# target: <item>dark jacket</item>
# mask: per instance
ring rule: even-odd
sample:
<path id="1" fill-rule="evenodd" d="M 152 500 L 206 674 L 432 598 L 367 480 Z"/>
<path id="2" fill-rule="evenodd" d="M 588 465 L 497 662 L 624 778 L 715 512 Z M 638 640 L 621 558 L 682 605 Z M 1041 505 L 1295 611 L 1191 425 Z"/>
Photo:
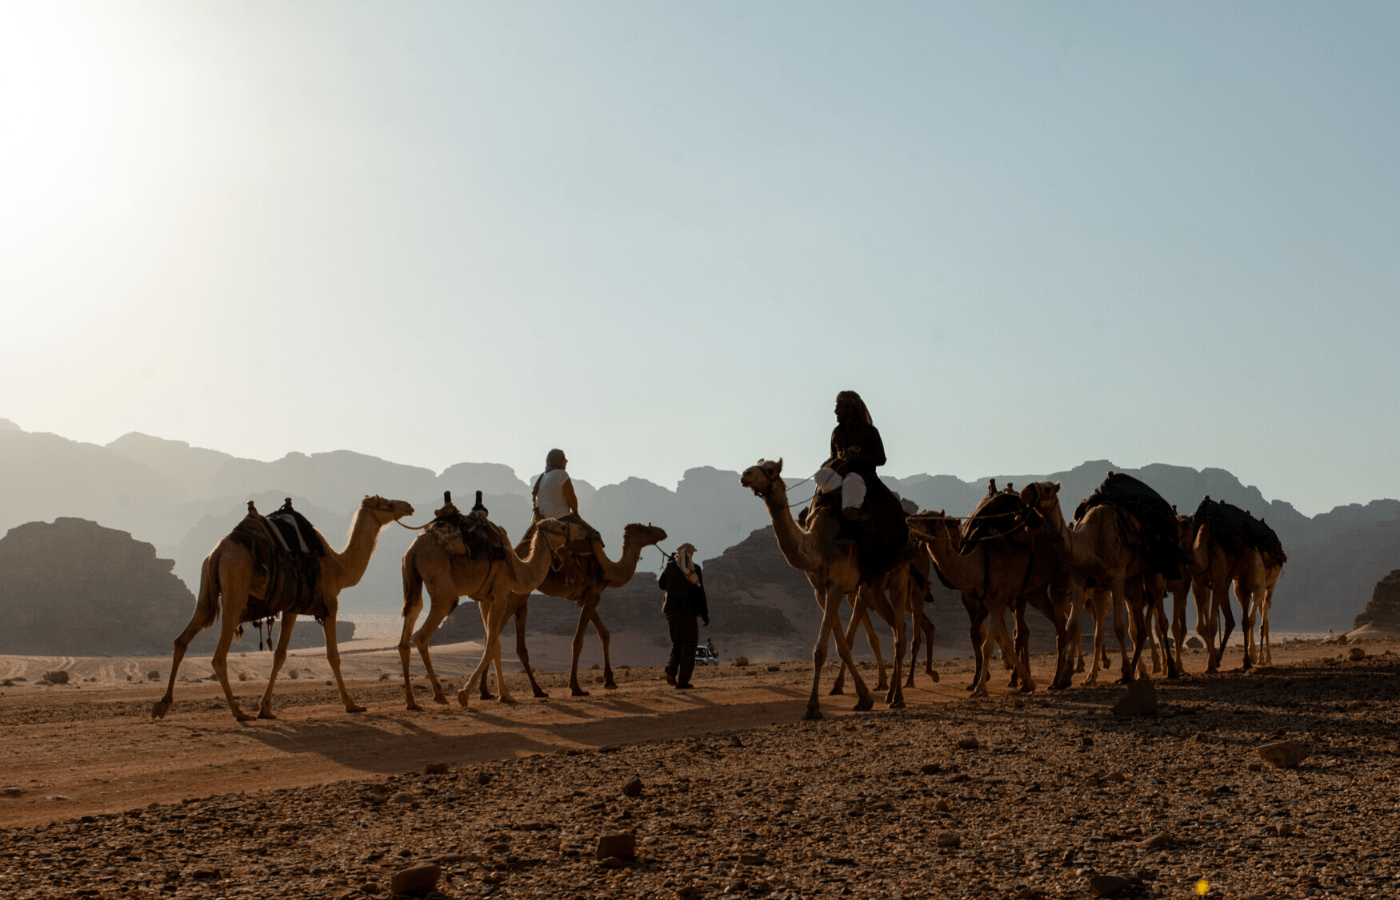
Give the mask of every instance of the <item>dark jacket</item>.
<path id="1" fill-rule="evenodd" d="M 663 612 L 666 616 L 684 615 L 697 616 L 709 620 L 707 600 L 703 582 L 703 573 L 700 565 L 694 563 L 693 567 L 698 579 L 701 583 L 697 586 L 690 582 L 675 562 L 671 560 L 659 579 L 659 586 L 665 593 Z"/>
<path id="2" fill-rule="evenodd" d="M 867 481 L 876 477 L 875 468 L 886 464 L 885 452 L 879 432 L 875 426 L 862 422 L 847 425 L 839 424 L 832 432 L 828 465 L 840 456 L 841 452 L 852 447 L 859 447 L 861 451 L 859 458 L 848 462 L 846 472 L 861 474 Z"/>

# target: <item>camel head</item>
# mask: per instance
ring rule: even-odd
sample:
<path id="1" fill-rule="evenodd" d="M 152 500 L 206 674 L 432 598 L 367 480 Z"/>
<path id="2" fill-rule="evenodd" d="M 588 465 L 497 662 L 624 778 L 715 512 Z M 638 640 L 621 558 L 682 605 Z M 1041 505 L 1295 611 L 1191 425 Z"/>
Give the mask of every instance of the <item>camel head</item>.
<path id="1" fill-rule="evenodd" d="M 373 515 L 381 525 L 414 514 L 414 507 L 406 501 L 387 499 L 377 495 L 366 495 L 362 500 L 361 509 Z"/>
<path id="2" fill-rule="evenodd" d="M 1020 496 L 1023 502 L 1032 508 L 1038 510 L 1042 515 L 1048 512 L 1052 507 L 1058 508 L 1058 493 L 1061 487 L 1060 482 L 1041 481 L 1033 483 L 1022 489 Z"/>
<path id="3" fill-rule="evenodd" d="M 906 518 L 911 537 L 923 542 L 934 540 L 944 535 L 951 537 L 956 541 L 959 533 L 960 521 L 956 518 L 947 516 L 944 511 L 932 512 L 925 509 Z"/>
<path id="4" fill-rule="evenodd" d="M 638 541 L 640 547 L 652 546 L 667 538 L 667 532 L 662 528 L 648 524 L 636 523 L 630 523 L 624 527 L 624 544 L 633 541 Z"/>
<path id="5" fill-rule="evenodd" d="M 756 465 L 749 468 L 741 474 L 740 485 L 751 489 L 755 495 L 764 496 L 771 492 L 773 486 L 781 477 L 783 462 L 781 458 L 777 462 L 760 459 Z"/>

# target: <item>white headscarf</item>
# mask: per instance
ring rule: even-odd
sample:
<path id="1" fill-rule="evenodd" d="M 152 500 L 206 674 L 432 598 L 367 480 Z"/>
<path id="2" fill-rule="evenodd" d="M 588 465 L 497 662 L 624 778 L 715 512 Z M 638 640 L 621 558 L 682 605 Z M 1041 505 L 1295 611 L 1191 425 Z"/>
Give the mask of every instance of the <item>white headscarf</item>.
<path id="1" fill-rule="evenodd" d="M 700 581 L 692 562 L 692 557 L 696 549 L 691 543 L 683 543 L 677 549 L 675 555 L 676 564 L 686 579 L 696 586 L 700 586 Z"/>

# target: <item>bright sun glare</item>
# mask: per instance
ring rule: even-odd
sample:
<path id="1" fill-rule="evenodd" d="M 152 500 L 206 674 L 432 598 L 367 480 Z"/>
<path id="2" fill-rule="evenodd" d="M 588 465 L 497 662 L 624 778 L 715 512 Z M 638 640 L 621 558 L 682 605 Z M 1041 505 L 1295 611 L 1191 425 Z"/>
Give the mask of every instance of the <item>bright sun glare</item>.
<path id="1" fill-rule="evenodd" d="M 109 37 L 116 23 L 105 19 L 100 7 L 39 3 L 7 5 L 0 15 L 0 132 L 0 210 L 0 234 L 8 241 L 33 242 L 80 222 L 105 215 L 122 199 L 121 181 L 113 167 L 120 167 L 122 151 L 129 151 L 130 122 L 124 121 L 123 100 L 131 74 Z"/>

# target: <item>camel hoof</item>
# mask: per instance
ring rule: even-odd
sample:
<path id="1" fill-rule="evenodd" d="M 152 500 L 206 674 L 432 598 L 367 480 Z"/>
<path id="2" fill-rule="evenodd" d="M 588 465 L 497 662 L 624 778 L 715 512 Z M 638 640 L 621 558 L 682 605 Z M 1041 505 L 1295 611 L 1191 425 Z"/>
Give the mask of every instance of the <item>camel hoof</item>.
<path id="1" fill-rule="evenodd" d="M 445 706 L 449 705 L 449 702 L 445 695 L 441 693 L 434 694 L 433 701 L 438 704 Z"/>
<path id="2" fill-rule="evenodd" d="M 889 702 L 886 708 L 893 709 L 902 709 L 906 708 L 906 703 L 901 699 L 900 699 Z"/>
<path id="3" fill-rule="evenodd" d="M 346 705 L 346 713 L 362 713 L 367 711 L 366 707 L 355 704 Z"/>
<path id="4" fill-rule="evenodd" d="M 507 704 L 514 705 L 519 702 L 512 696 L 506 696 L 504 695 L 500 697 L 499 702 L 503 704 Z"/>
<path id="5" fill-rule="evenodd" d="M 840 686 L 834 686 L 829 692 L 828 696 L 839 696 L 844 694 L 844 688 Z"/>
<path id="6" fill-rule="evenodd" d="M 572 696 L 577 697 L 581 697 L 590 696 L 589 692 L 577 687 L 571 689 Z"/>
<path id="7" fill-rule="evenodd" d="M 459 691 L 457 696 L 459 704 L 464 709 L 469 707 L 469 694 L 465 689 L 460 691 Z"/>
<path id="8" fill-rule="evenodd" d="M 481 691 L 480 697 L 482 701 L 488 701 L 496 699 L 495 695 L 487 691 Z"/>
<path id="9" fill-rule="evenodd" d="M 936 671 L 929 671 L 929 676 L 934 683 L 938 683 L 940 680 L 940 674 Z"/>
<path id="10" fill-rule="evenodd" d="M 255 717 L 240 710 L 235 710 L 233 714 L 236 720 L 240 722 L 248 722 L 253 721 Z"/>
<path id="11" fill-rule="evenodd" d="M 273 713 L 271 709 L 260 709 L 257 718 L 260 719 L 265 719 L 274 720 L 278 717 Z"/>
<path id="12" fill-rule="evenodd" d="M 618 685 L 613 682 L 608 682 L 604 684 L 605 690 L 614 690 L 618 689 Z"/>
<path id="13" fill-rule="evenodd" d="M 867 696 L 867 697 L 860 699 L 854 707 L 853 706 L 854 711 L 868 711 L 872 709 L 874 704 L 872 698 Z"/>
<path id="14" fill-rule="evenodd" d="M 803 717 L 804 721 L 813 721 L 823 719 L 824 717 L 818 707 L 808 707 Z"/>
<path id="15" fill-rule="evenodd" d="M 405 705 L 408 711 L 422 711 L 423 708 L 417 702 L 411 701 Z"/>
<path id="16" fill-rule="evenodd" d="M 152 707 L 151 715 L 153 719 L 163 719 L 168 712 L 171 705 L 171 701 L 165 700 L 161 700 L 154 703 Z"/>
<path id="17" fill-rule="evenodd" d="M 537 688 L 533 692 L 534 697 L 537 699 L 548 699 L 550 695 L 546 692 Z"/>

